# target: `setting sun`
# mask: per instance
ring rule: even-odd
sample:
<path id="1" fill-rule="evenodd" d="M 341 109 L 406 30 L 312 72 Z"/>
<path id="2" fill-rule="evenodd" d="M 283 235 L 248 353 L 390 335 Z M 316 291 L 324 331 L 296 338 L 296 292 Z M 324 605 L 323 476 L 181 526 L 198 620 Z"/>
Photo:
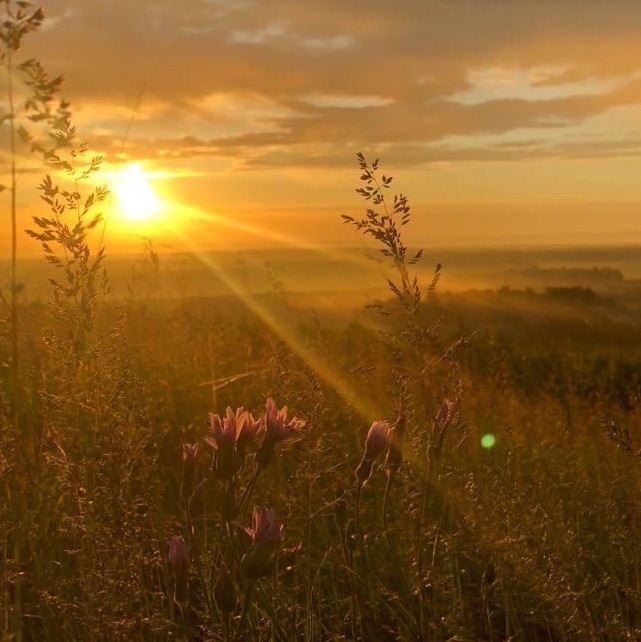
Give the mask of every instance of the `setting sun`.
<path id="1" fill-rule="evenodd" d="M 118 210 L 121 216 L 128 221 L 135 222 L 148 221 L 157 217 L 162 207 L 162 202 L 152 185 L 149 175 L 140 164 L 129 164 L 113 176 L 111 188 L 116 198 Z"/>

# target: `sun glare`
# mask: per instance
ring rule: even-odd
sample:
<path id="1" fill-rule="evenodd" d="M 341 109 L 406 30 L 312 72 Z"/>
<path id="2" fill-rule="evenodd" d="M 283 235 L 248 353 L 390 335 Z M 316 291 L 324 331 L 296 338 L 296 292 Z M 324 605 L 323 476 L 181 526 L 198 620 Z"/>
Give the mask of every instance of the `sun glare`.
<path id="1" fill-rule="evenodd" d="M 114 176 L 112 184 L 112 190 L 115 195 L 119 212 L 124 219 L 130 222 L 145 222 L 156 218 L 160 213 L 162 206 L 161 200 L 154 189 L 149 176 L 141 165 L 132 163 L 127 165 Z"/>

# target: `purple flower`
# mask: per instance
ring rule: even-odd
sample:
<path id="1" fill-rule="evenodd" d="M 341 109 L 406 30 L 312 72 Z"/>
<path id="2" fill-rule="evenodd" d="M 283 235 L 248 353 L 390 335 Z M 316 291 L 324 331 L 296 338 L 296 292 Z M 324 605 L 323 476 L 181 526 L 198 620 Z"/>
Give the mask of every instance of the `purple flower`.
<path id="1" fill-rule="evenodd" d="M 257 437 L 261 430 L 262 426 L 261 419 L 257 420 L 250 412 L 241 407 L 237 409 L 237 449 L 240 454 L 244 456 L 248 447 L 256 441 Z"/>
<path id="2" fill-rule="evenodd" d="M 276 520 L 273 510 L 266 508 L 255 508 L 253 512 L 253 526 L 245 530 L 251 536 L 253 544 L 264 542 L 269 542 L 277 545 L 281 543 L 284 537 L 284 525 L 280 522 Z"/>
<path id="3" fill-rule="evenodd" d="M 365 449 L 361 460 L 355 472 L 356 478 L 361 486 L 365 484 L 369 479 L 373 471 L 374 462 L 376 458 L 390 447 L 392 441 L 393 431 L 388 421 L 374 421 L 368 431 L 365 441 Z"/>
<path id="4" fill-rule="evenodd" d="M 256 462 L 259 467 L 263 468 L 267 466 L 273 457 L 274 451 L 277 445 L 282 442 L 299 438 L 301 430 L 305 425 L 306 421 L 297 417 L 287 417 L 288 411 L 287 405 L 279 410 L 272 398 L 267 399 L 264 418 L 264 428 L 265 436 L 256 456 Z"/>
<path id="5" fill-rule="evenodd" d="M 369 459 L 374 459 L 380 454 L 386 450 L 390 445 L 392 437 L 392 429 L 388 421 L 374 421 L 369 429 L 365 442 L 365 456 Z"/>
<path id="6" fill-rule="evenodd" d="M 221 450 L 227 448 L 234 448 L 237 437 L 237 413 L 234 413 L 230 407 L 227 407 L 225 416 L 221 419 L 219 415 L 215 413 L 209 413 L 210 425 L 212 433 L 212 437 L 206 441 L 216 450 Z"/>
<path id="7" fill-rule="evenodd" d="M 183 461 L 187 463 L 193 464 L 197 456 L 199 449 L 199 443 L 188 444 L 190 443 L 183 443 L 182 446 Z"/>
<path id="8" fill-rule="evenodd" d="M 194 481 L 196 460 L 199 449 L 199 444 L 195 443 L 191 444 L 187 443 L 182 443 L 182 450 L 183 460 L 182 493 L 184 498 L 187 499 L 191 496 Z"/>
<path id="9" fill-rule="evenodd" d="M 244 427 L 247 423 L 246 411 L 241 407 L 234 412 L 231 408 L 227 407 L 225 415 L 222 419 L 218 414 L 210 413 L 209 417 L 212 435 L 204 440 L 214 449 L 214 469 L 217 476 L 222 479 L 231 480 L 242 465 L 245 456 L 238 456 L 237 443 Z"/>
<path id="10" fill-rule="evenodd" d="M 279 411 L 272 397 L 268 398 L 266 403 L 265 416 L 265 426 L 266 438 L 271 440 L 275 443 L 298 437 L 301 430 L 305 425 L 306 421 L 297 417 L 287 418 L 288 408 L 284 405 Z"/>
<path id="11" fill-rule="evenodd" d="M 271 509 L 263 508 L 255 508 L 253 514 L 253 526 L 245 530 L 251 537 L 251 546 L 241 560 L 241 571 L 251 580 L 267 576 L 273 571 L 277 555 L 284 537 L 284 525 L 275 519 L 274 513 Z"/>

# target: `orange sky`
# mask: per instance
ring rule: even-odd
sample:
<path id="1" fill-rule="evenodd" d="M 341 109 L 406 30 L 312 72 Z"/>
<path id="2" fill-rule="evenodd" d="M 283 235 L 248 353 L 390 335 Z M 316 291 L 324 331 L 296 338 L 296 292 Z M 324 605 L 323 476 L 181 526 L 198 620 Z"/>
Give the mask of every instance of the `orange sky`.
<path id="1" fill-rule="evenodd" d="M 186 237 L 201 247 L 272 247 L 286 243 L 349 244 L 355 239 L 338 221 L 340 212 L 357 211 L 355 151 L 381 157 L 416 207 L 412 235 L 417 244 L 463 245 L 637 243 L 641 235 L 641 2 L 622 0 L 447 0 L 322 0 L 50 0 L 44 3 L 48 18 L 42 31 L 32 37 L 23 55 L 40 57 L 52 73 L 63 73 L 80 133 L 105 157 L 108 176 L 135 160 L 150 172 L 150 184 L 165 204 L 164 224 L 153 220 L 130 223 L 112 213 L 106 241 L 112 252 L 141 248 L 141 236 L 152 236 L 162 245 L 179 249 Z M 21 225 L 34 211 L 33 187 L 39 182 L 36 173 L 23 179 Z M 7 234 L 2 231 L 0 250 L 7 250 Z M 34 251 L 25 239 L 24 252 Z"/>

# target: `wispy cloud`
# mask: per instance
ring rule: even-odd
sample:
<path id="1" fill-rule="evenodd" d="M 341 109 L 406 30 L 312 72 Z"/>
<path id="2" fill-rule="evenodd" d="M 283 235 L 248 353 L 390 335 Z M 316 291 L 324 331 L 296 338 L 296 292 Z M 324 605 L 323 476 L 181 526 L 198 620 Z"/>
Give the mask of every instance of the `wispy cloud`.
<path id="1" fill-rule="evenodd" d="M 359 109 L 369 107 L 381 107 L 389 105 L 393 103 L 393 99 L 375 95 L 352 95 L 328 94 L 320 92 L 316 92 L 301 96 L 300 100 L 315 107 L 326 108 Z"/>
<path id="2" fill-rule="evenodd" d="M 302 38 L 300 41 L 303 46 L 311 50 L 330 51 L 347 49 L 355 45 L 356 41 L 355 37 L 348 35 L 340 34 L 338 35 L 323 37 L 312 37 Z"/>
<path id="3" fill-rule="evenodd" d="M 229 42 L 236 44 L 249 45 L 264 45 L 275 39 L 281 38 L 287 34 L 287 24 L 280 22 L 273 22 L 261 28 L 251 31 L 232 31 L 229 36 Z"/>
<path id="4" fill-rule="evenodd" d="M 547 101 L 580 96 L 592 96 L 605 95 L 623 87 L 633 81 L 641 77 L 641 70 L 624 76 L 601 78 L 593 76 L 582 78 L 573 82 L 564 82 L 570 69 L 566 66 L 537 66 L 530 68 L 514 67 L 510 68 L 492 67 L 467 71 L 468 88 L 450 95 L 446 98 L 452 102 L 470 105 L 491 101 L 507 100 Z"/>
<path id="5" fill-rule="evenodd" d="M 349 146 L 381 146 L 408 150 L 407 162 L 421 163 L 434 157 L 452 158 L 463 153 L 456 137 L 473 153 L 486 148 L 489 157 L 508 153 L 516 159 L 538 153 L 563 153 L 576 127 L 596 127 L 594 119 L 641 103 L 641 5 L 628 0 L 613 0 L 606 12 L 598 0 L 585 0 L 578 11 L 573 3 L 527 1 L 503 5 L 481 2 L 427 0 L 399 6 L 382 0 L 367 3 L 366 16 L 361 3 L 325 0 L 317 12 L 298 0 L 148 0 L 96 3 L 83 0 L 48 0 L 52 27 L 34 42 L 33 53 L 47 59 L 50 69 L 64 72 L 85 132 L 102 140 L 118 136 L 136 110 L 130 137 L 139 153 L 235 155 L 237 165 L 276 162 L 298 164 L 295 151 L 303 145 L 310 164 L 334 163 L 342 148 L 349 163 Z M 617 153 L 626 137 L 614 117 L 592 132 L 592 140 L 603 141 L 594 154 Z M 531 130 L 525 137 L 542 141 L 534 147 L 515 144 L 497 148 L 486 138 Z"/>

